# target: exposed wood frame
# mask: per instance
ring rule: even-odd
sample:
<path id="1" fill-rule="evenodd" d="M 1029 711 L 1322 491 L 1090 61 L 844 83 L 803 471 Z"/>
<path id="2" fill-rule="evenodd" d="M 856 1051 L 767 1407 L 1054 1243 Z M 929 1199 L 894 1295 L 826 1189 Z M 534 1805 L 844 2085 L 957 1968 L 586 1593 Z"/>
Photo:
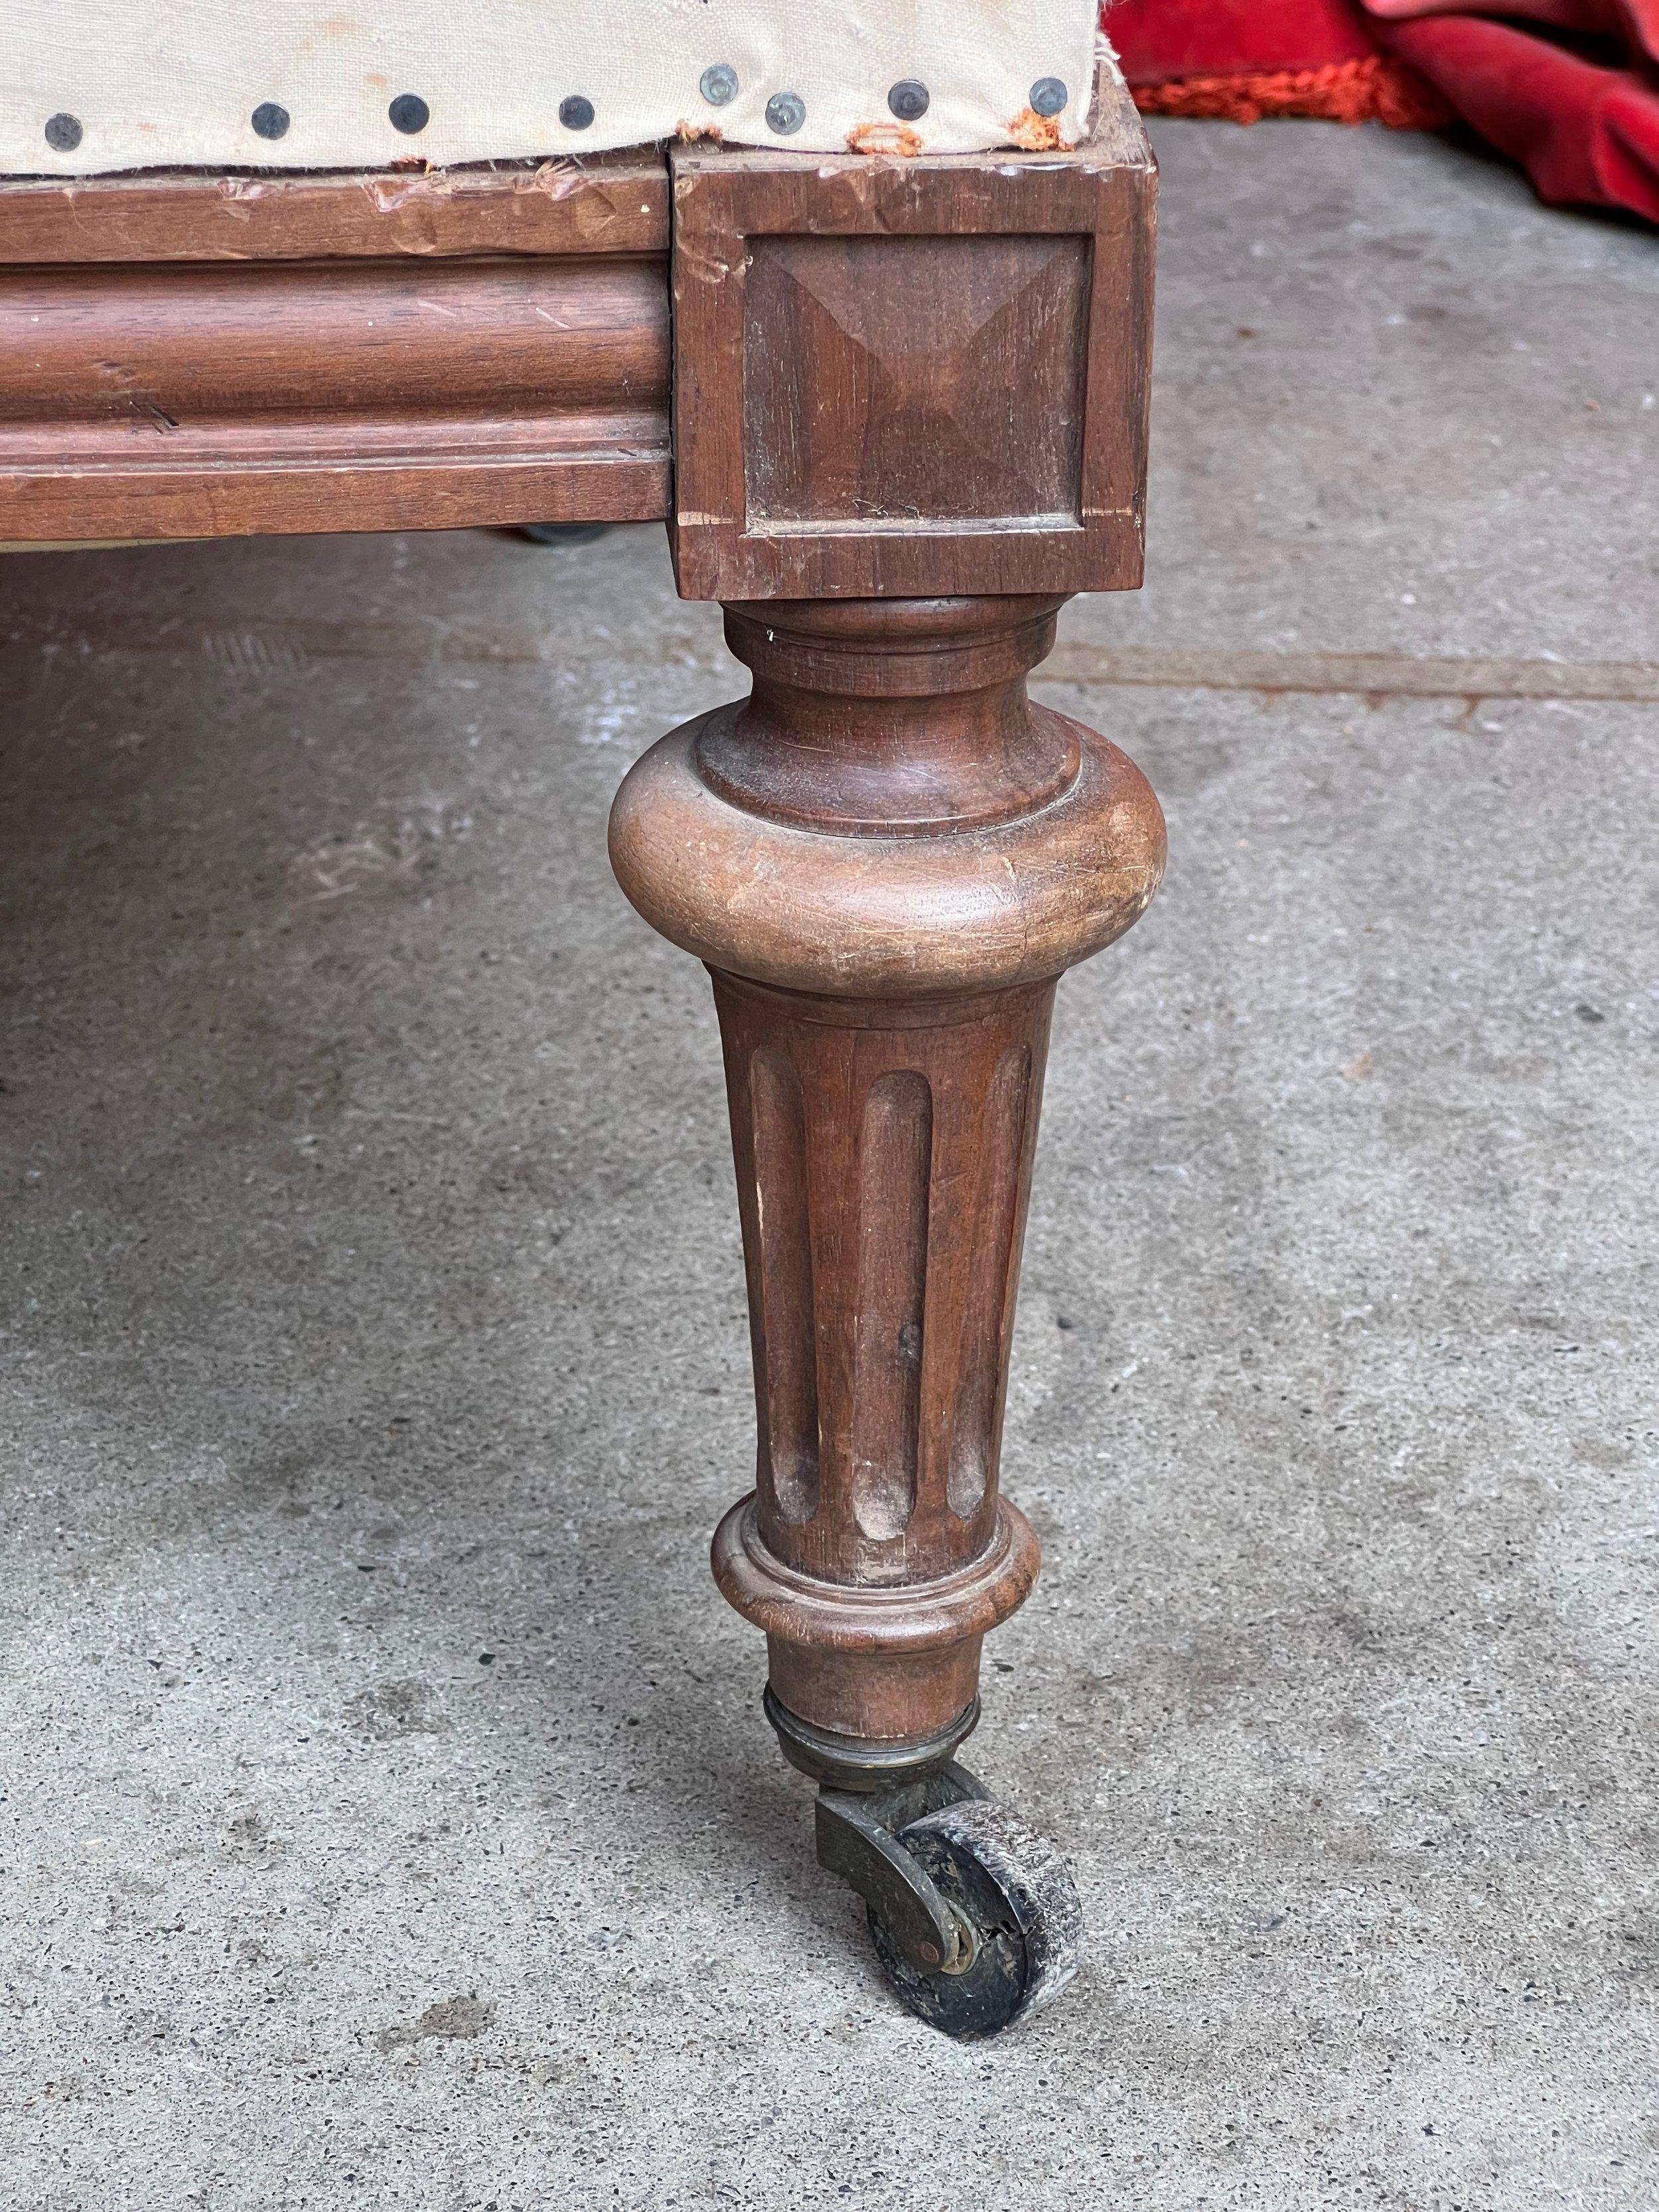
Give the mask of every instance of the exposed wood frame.
<path id="1" fill-rule="evenodd" d="M 901 159 L 770 154 L 756 161 L 698 145 L 673 149 L 676 510 L 672 535 L 680 590 L 690 599 L 1133 588 L 1141 576 L 1157 166 L 1122 84 L 1103 76 L 1091 138 L 1074 152 Z"/>
<path id="2" fill-rule="evenodd" d="M 662 517 L 670 507 L 667 176 L 661 157 L 651 153 L 470 171 L 302 177 L 178 175 L 0 184 L 0 538 L 48 542 Z"/>
<path id="3" fill-rule="evenodd" d="M 76 540 L 668 516 L 682 593 L 720 599 L 753 691 L 666 737 L 629 771 L 611 817 L 612 863 L 646 919 L 712 969 L 726 1060 L 751 1315 L 759 1447 L 757 1491 L 726 1514 L 714 1546 L 720 1589 L 769 1638 L 770 1716 L 788 1757 L 823 1783 L 891 1813 L 820 1825 L 827 1865 L 866 1869 L 878 1948 L 908 2003 L 959 2033 L 980 2035 L 1058 1989 L 1075 1962 L 1076 1899 L 1051 1852 L 1027 1848 L 947 1760 L 977 1719 L 980 1643 L 1025 1598 L 1038 1570 L 1037 1537 L 1000 1487 L 1002 1413 L 1054 990 L 1060 975 L 1133 925 L 1160 880 L 1164 823 L 1145 779 L 1103 738 L 1028 696 L 1066 595 L 1140 580 L 1156 170 L 1127 94 L 1106 80 L 1094 137 L 1076 152 L 908 160 L 679 149 L 672 156 L 675 318 L 670 366 L 670 168 L 656 155 L 441 177 L 171 178 L 0 186 L 0 539 Z M 916 1811 L 962 1817 L 1000 1905 L 974 1927 L 950 1911 L 903 1838 Z M 671 374 L 678 489 L 670 500 Z"/>

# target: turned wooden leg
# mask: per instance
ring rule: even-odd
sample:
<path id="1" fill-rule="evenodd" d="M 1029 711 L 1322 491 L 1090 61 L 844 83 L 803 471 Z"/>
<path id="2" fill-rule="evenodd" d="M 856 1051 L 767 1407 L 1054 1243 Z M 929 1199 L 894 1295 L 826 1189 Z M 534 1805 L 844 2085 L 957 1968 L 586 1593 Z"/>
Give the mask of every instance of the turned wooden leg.
<path id="1" fill-rule="evenodd" d="M 752 1316 L 760 1441 L 756 1494 L 729 1513 L 714 1541 L 714 1572 L 727 1599 L 769 1634 L 770 1714 L 789 1757 L 822 1780 L 857 1782 L 854 1769 L 924 1765 L 948 1756 L 975 1721 L 981 1637 L 1023 1601 L 1037 1573 L 1037 1542 L 1022 1516 L 997 1493 L 998 1444 L 1019 1250 L 1053 982 L 919 1001 L 805 995 L 717 974 Z"/>
<path id="2" fill-rule="evenodd" d="M 981 1638 L 1024 1600 L 1038 1571 L 1037 1540 L 999 1487 L 999 1448 L 1020 1254 L 1055 978 L 1129 927 L 1154 894 L 1164 855 L 1162 817 L 1148 785 L 1121 752 L 1078 724 L 1028 700 L 1025 677 L 1052 645 L 1057 598 L 784 602 L 727 607 L 727 640 L 754 675 L 752 696 L 682 727 L 648 752 L 624 781 L 612 816 L 611 856 L 622 886 L 648 921 L 711 967 L 725 1048 L 752 1328 L 759 1435 L 756 1491 L 729 1512 L 714 1540 L 714 1572 L 726 1597 L 769 1638 L 769 1712 L 788 1757 L 835 1792 L 899 1793 L 902 1811 L 954 1817 L 914 1796 L 975 1723 Z M 913 1949 L 926 1962 L 941 1944 L 921 1926 Z"/>

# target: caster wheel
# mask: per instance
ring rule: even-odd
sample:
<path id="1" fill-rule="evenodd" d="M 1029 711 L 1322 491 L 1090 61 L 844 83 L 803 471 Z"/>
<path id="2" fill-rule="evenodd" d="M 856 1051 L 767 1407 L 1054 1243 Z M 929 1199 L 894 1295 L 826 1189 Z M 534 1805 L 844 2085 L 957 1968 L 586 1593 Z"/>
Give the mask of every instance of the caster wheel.
<path id="1" fill-rule="evenodd" d="M 925 1814 L 901 1830 L 898 1839 L 924 1869 L 962 1924 L 957 1970 L 926 1972 L 906 1958 L 872 1907 L 869 1914 L 872 1934 L 884 1974 L 908 2010 L 962 2041 L 988 2038 L 1052 2001 L 1072 1980 L 1081 1960 L 1082 1912 L 1074 1882 L 1055 1849 L 1013 1814 L 986 1799 L 969 1799 Z"/>
<path id="2" fill-rule="evenodd" d="M 593 542 L 605 535 L 610 526 L 603 523 L 574 523 L 570 524 L 529 524 L 515 526 L 513 534 L 533 543 L 552 546 L 578 545 Z"/>

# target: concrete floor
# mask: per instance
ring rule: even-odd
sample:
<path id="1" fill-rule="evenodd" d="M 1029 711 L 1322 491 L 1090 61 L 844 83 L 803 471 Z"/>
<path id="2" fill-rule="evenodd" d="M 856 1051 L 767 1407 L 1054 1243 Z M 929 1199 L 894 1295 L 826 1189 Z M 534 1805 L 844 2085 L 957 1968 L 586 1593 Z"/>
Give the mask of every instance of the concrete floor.
<path id="1" fill-rule="evenodd" d="M 1510 175 L 1429 142 L 1324 126 L 1160 129 L 1166 173 L 1151 583 L 1141 599 L 1073 609 L 1051 696 L 1120 737 L 1166 799 L 1173 866 L 1153 914 L 1064 990 L 1030 1245 L 1006 1476 L 1048 1546 L 1039 1595 L 999 1638 L 975 1763 L 1070 1852 L 1092 1928 L 1088 1976 L 1055 2012 L 999 2046 L 953 2047 L 889 2001 L 847 1893 L 811 1866 L 808 1790 L 776 1760 L 757 1709 L 762 1650 L 707 1580 L 707 1532 L 748 1476 L 751 1414 L 724 1107 L 703 978 L 635 922 L 605 873 L 604 811 L 629 757 L 735 684 L 711 610 L 677 605 L 657 529 L 561 552 L 484 534 L 19 558 L 5 564 L 6 1401 L 0 2198 L 10 2212 L 811 2206 L 1492 2212 L 1652 2205 L 1659 2188 L 1653 2036 L 1656 1072 L 1659 763 L 1659 242 L 1539 208 Z M 1368 698 L 1332 688 L 1352 652 L 1392 656 Z M 1306 689 L 1251 691 L 1241 654 L 1267 651 Z M 1524 662 L 1480 676 L 1423 672 L 1432 656 Z"/>

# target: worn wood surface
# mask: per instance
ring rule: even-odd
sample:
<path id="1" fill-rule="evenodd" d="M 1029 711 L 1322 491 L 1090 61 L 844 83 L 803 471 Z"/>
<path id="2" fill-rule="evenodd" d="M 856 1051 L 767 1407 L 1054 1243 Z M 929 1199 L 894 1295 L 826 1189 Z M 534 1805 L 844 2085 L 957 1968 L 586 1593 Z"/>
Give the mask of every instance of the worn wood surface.
<path id="1" fill-rule="evenodd" d="M 973 1698 L 981 1639 L 1030 1589 L 1036 1540 L 999 1492 L 998 1455 L 1018 1261 L 1054 979 L 1134 921 L 1159 879 L 1163 823 L 1150 789 L 1115 748 L 1026 696 L 1065 592 L 1139 580 L 1154 172 L 1136 123 L 1109 102 L 1097 137 L 1076 155 L 896 161 L 683 152 L 675 155 L 677 556 L 685 592 L 726 599 L 728 641 L 755 674 L 752 696 L 666 738 L 629 775 L 613 813 L 611 854 L 623 888 L 650 921 L 715 970 L 749 1275 L 759 1425 L 758 1490 L 721 1524 L 714 1561 L 726 1595 L 768 1634 L 777 1694 L 805 1722 L 850 1737 L 903 1744 L 947 1732 Z M 668 512 L 669 295 L 658 195 L 623 163 L 571 185 L 511 174 L 441 187 L 429 179 L 156 180 L 0 191 L 0 537 L 70 539 L 643 515 Z"/>
<path id="2" fill-rule="evenodd" d="M 633 155 L 585 167 L 342 178 L 149 178 L 0 185 L 0 537 L 41 542 L 653 518 L 666 514 L 670 497 L 665 174 L 659 159 Z"/>
<path id="3" fill-rule="evenodd" d="M 612 821 L 612 857 L 624 887 L 658 930 L 708 963 L 788 989 L 896 1000 L 1007 987 L 1051 976 L 1118 936 L 1143 911 L 1161 849 L 1161 829 L 1141 775 L 1116 748 L 1026 696 L 1025 674 L 1053 642 L 1054 599 L 757 604 L 727 610 L 727 643 L 756 672 L 752 697 L 672 732 L 635 768 Z M 760 837 L 757 819 L 789 831 Z"/>
<path id="4" fill-rule="evenodd" d="M 690 599 L 1010 592 L 1133 587 L 1141 574 L 1156 168 L 1127 93 L 1104 82 L 1095 135 L 1074 153 L 914 158 L 743 154 L 697 145 L 673 149 L 677 504 L 673 535 L 680 588 Z"/>
<path id="5" fill-rule="evenodd" d="M 972 1705 L 982 1637 L 1024 1599 L 1037 1571 L 1036 1539 L 999 1489 L 1002 1408 L 1052 998 L 1059 974 L 1129 927 L 1153 895 L 1163 866 L 1163 819 L 1139 773 L 1093 732 L 1030 702 L 1025 678 L 1053 644 L 1055 611 L 1067 591 L 1139 581 L 1155 171 L 1133 112 L 1109 94 L 1096 139 L 1075 154 L 905 161 L 674 150 L 676 557 L 683 593 L 726 599 L 727 643 L 754 674 L 751 697 L 672 732 L 629 771 L 611 815 L 612 865 L 636 908 L 712 969 L 725 1052 L 753 1339 L 758 1438 L 757 1487 L 716 1533 L 714 1569 L 727 1599 L 768 1635 L 773 1692 L 798 1722 L 854 1741 L 918 1748 L 950 1738 Z"/>
<path id="6" fill-rule="evenodd" d="M 668 737 L 630 772 L 612 812 L 611 856 L 623 887 L 648 920 L 712 965 L 725 1049 L 754 1346 L 758 1431 L 757 1492 L 727 1517 L 715 1544 L 715 1571 L 729 1599 L 769 1634 L 773 1687 L 787 1709 L 818 1728 L 892 1743 L 945 1730 L 973 1698 L 981 1637 L 1024 1598 L 1036 1571 L 1036 1538 L 998 1492 L 999 1448 L 1020 1248 L 1055 976 L 1132 924 L 1154 893 L 1163 860 L 1162 817 L 1145 780 L 1103 738 L 1030 702 L 1025 676 L 1053 642 L 1051 598 L 768 603 L 727 609 L 727 641 L 755 674 L 752 697 Z"/>
<path id="7" fill-rule="evenodd" d="M 0 179 L 0 264 L 73 264 L 354 258 L 665 253 L 669 242 L 668 181 L 663 157 L 650 149 L 590 158 L 441 171 L 411 169 L 302 174 L 185 172 L 75 179 Z"/>

